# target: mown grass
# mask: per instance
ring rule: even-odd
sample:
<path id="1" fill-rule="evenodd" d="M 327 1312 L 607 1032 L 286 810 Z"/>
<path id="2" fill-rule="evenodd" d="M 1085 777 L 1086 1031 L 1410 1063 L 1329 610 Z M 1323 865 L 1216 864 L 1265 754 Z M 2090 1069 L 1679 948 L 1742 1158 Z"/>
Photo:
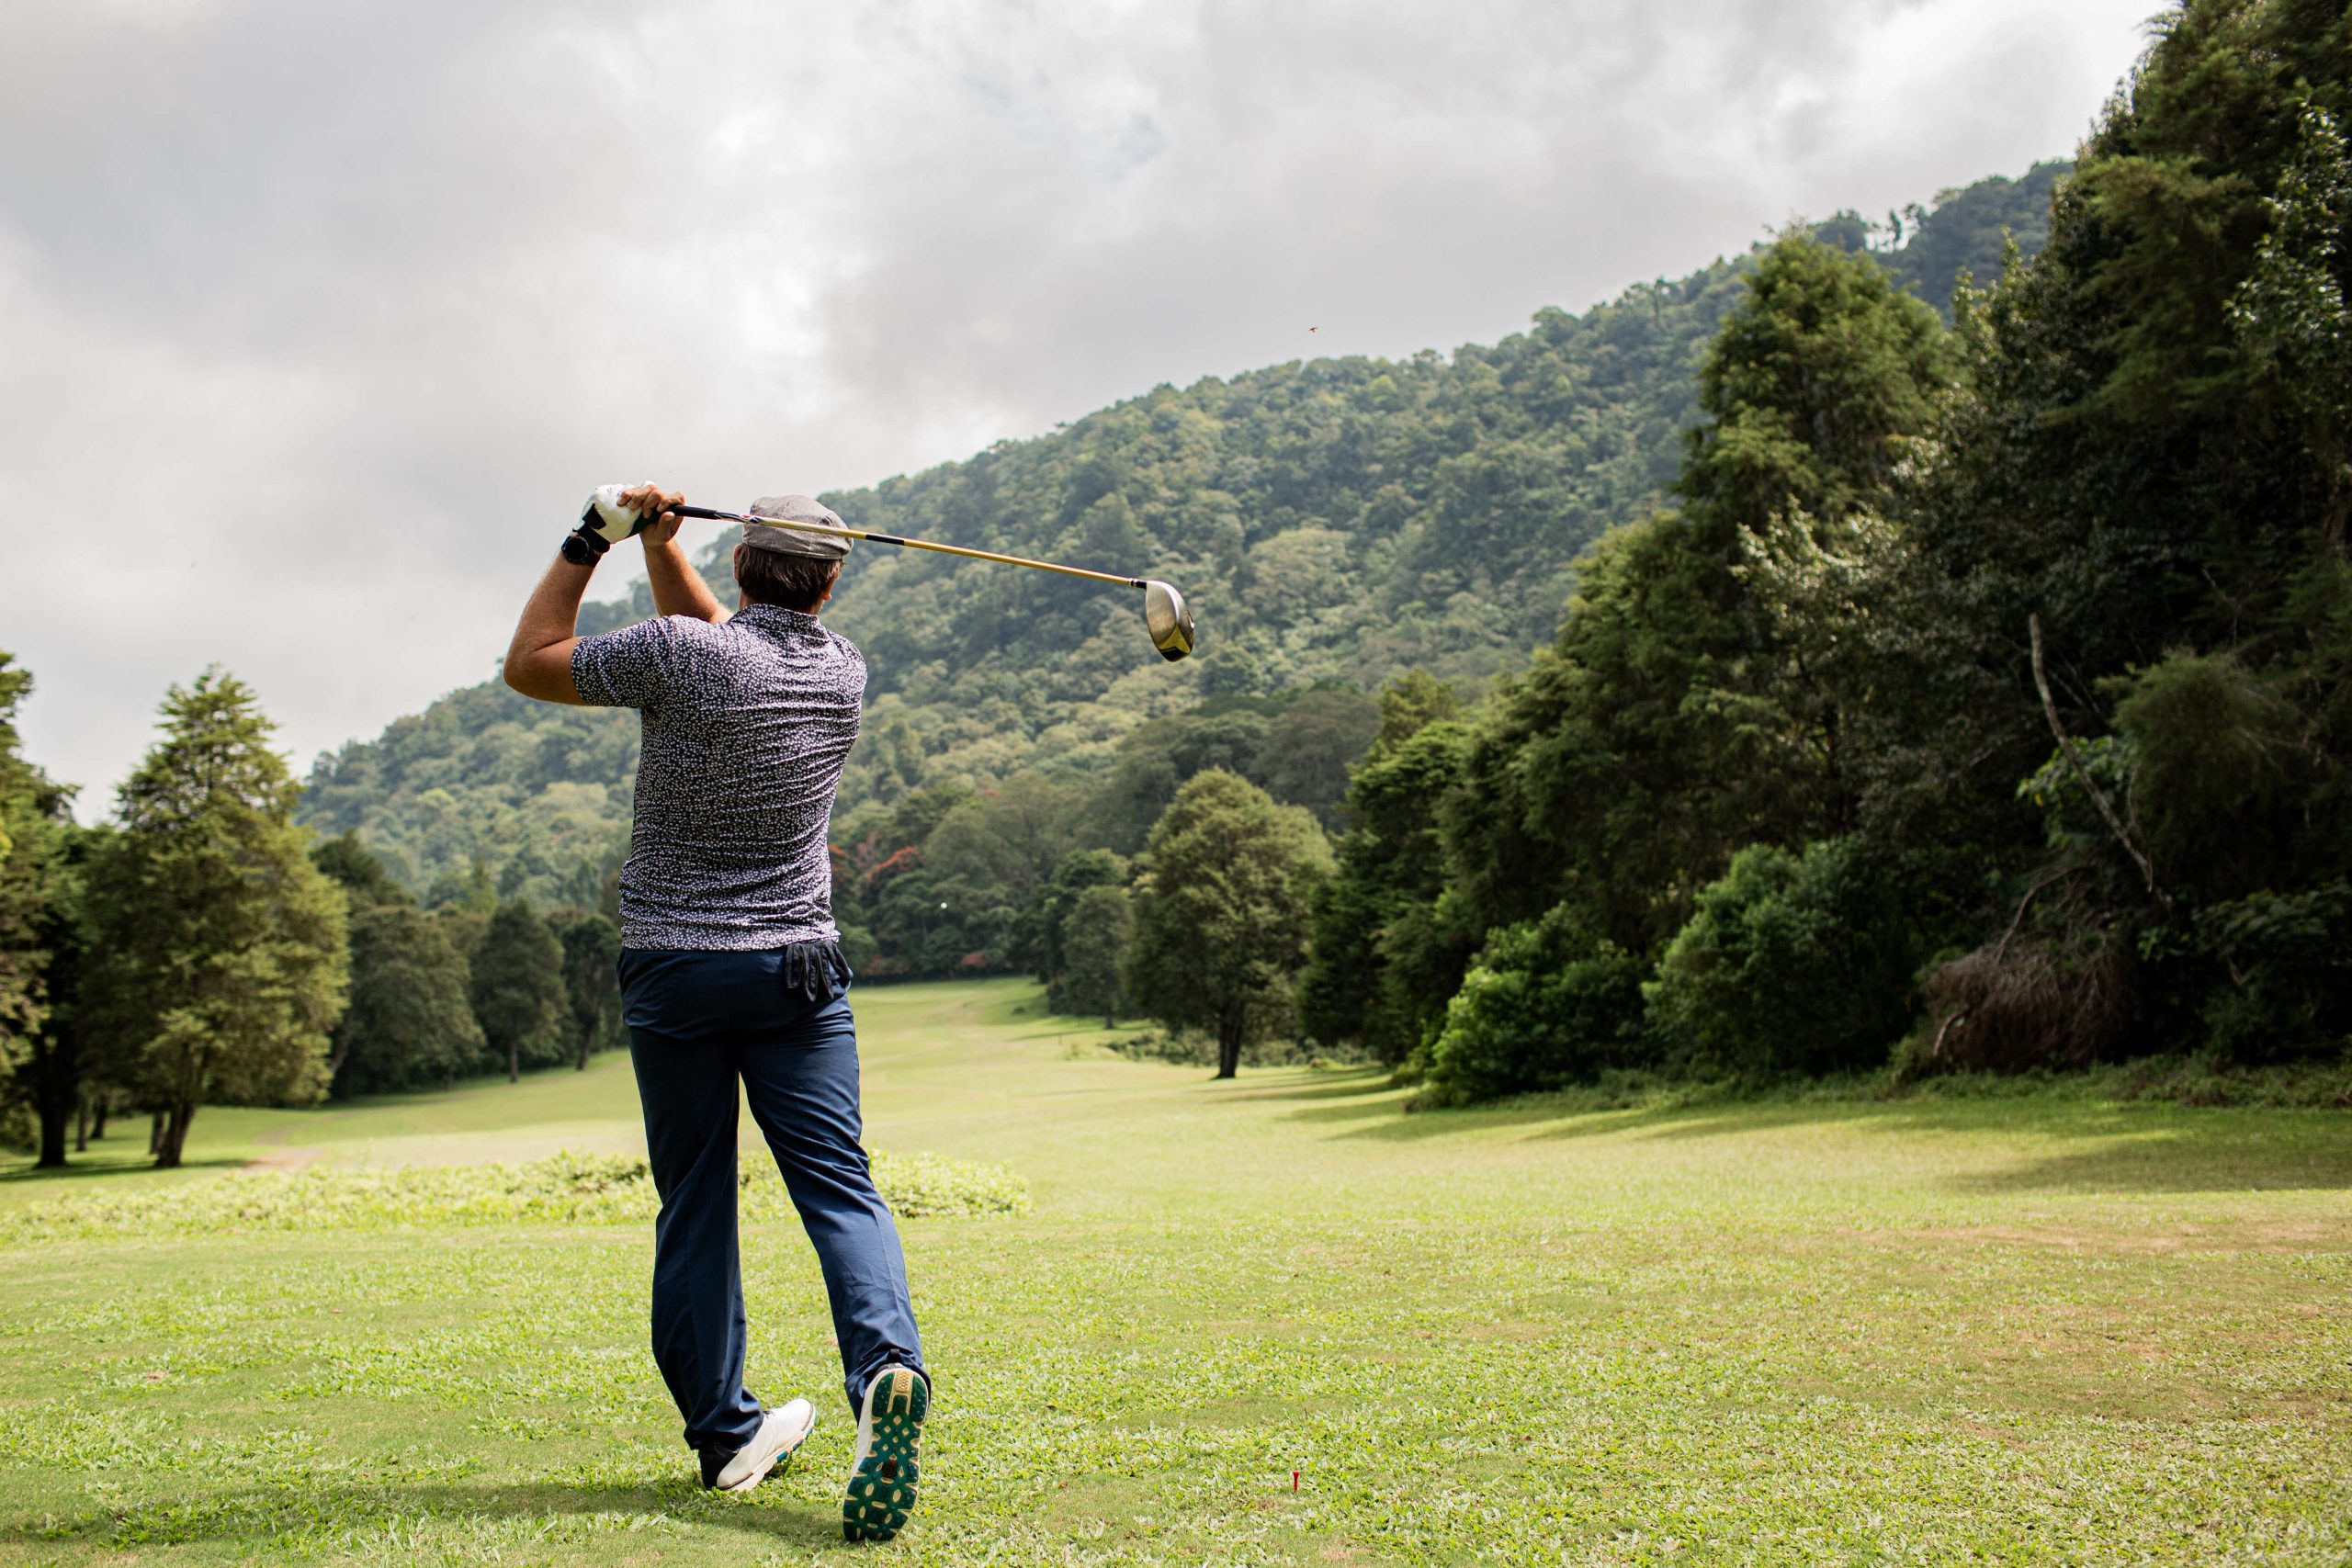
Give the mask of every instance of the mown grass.
<path id="1" fill-rule="evenodd" d="M 1197 1071 L 1112 1059 L 1080 1023 L 1040 1017 L 1033 989 L 1002 982 L 862 992 L 870 1142 L 1015 1168 L 1035 1199 L 1027 1215 L 910 1221 L 906 1240 L 939 1391 L 922 1510 L 899 1543 L 854 1550 L 837 1540 L 832 1490 L 848 1441 L 819 1280 L 789 1222 L 746 1227 L 755 1388 L 817 1396 L 825 1420 L 800 1464 L 743 1504 L 697 1495 L 642 1339 L 648 1235 L 627 1224 L 294 1231 L 215 1238 L 45 1241 L 0 1252 L 0 1562 L 2346 1562 L 2352 1551 L 2352 1119 L 2336 1112 L 2118 1104 L 2087 1098 L 1759 1102 L 1593 1111 L 1556 1100 L 1411 1116 L 1374 1072 L 1273 1070 L 1219 1086 Z M 211 1112 L 211 1157 L 316 1149 L 316 1167 L 535 1156 L 545 1139 L 626 1153 L 635 1140 L 633 1092 L 617 1060 L 576 1074 L 324 1113 Z M 154 1178 L 0 1181 L 3 1203 Z"/>

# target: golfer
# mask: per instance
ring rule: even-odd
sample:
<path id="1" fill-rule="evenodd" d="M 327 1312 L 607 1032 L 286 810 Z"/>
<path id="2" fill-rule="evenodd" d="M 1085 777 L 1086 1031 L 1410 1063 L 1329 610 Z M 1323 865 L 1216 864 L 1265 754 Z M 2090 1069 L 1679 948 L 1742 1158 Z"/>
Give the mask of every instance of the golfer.
<path id="1" fill-rule="evenodd" d="M 919 1438 L 930 1396 L 897 1230 L 862 1149 L 858 1062 L 845 964 L 831 914 L 828 832 L 836 787 L 857 733 L 866 669 L 856 648 L 819 623 L 852 541 L 791 528 L 794 520 L 841 525 L 835 513 L 805 495 L 759 501 L 733 558 L 741 606 L 723 610 L 676 542 L 683 497 L 646 484 L 590 513 L 526 604 L 504 663 L 506 683 L 537 700 L 638 708 L 643 729 L 630 851 L 620 875 L 620 982 L 660 1208 L 651 1295 L 651 1346 L 708 1487 L 747 1493 L 802 1443 L 815 1423 L 807 1399 L 766 1410 L 744 1383 L 746 1332 L 737 1235 L 738 1085 L 778 1165 L 821 1265 L 857 1434 L 842 1506 L 849 1540 L 890 1540 L 903 1526 L 917 1494 Z M 577 611 L 598 557 L 639 528 L 658 616 L 624 629 L 576 637 Z"/>

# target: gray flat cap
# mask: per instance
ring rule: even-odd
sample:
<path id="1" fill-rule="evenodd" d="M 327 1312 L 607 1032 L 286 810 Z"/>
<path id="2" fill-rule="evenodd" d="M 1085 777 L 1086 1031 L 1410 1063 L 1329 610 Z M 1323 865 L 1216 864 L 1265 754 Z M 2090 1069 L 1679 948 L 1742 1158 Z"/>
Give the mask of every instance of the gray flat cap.
<path id="1" fill-rule="evenodd" d="M 851 538 L 809 532 L 782 525 L 791 522 L 817 523 L 833 527 L 846 526 L 839 515 L 812 498 L 799 493 L 761 498 L 750 506 L 750 517 L 780 519 L 780 525 L 752 524 L 744 526 L 744 542 L 754 547 L 785 554 L 831 560 L 845 558 L 854 542 Z"/>

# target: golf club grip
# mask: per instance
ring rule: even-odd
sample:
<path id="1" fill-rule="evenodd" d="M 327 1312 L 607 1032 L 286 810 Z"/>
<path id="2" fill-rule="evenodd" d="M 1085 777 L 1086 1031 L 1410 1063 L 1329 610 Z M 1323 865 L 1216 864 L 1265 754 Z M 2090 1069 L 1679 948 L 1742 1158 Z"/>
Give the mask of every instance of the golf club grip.
<path id="1" fill-rule="evenodd" d="M 682 504 L 672 510 L 684 518 L 719 521 L 739 522 L 743 519 L 738 514 L 710 508 Z"/>

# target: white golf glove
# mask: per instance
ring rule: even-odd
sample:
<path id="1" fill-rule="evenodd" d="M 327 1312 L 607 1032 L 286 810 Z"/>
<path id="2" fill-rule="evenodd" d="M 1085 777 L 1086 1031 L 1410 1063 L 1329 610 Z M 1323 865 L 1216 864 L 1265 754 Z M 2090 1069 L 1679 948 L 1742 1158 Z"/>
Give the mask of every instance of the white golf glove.
<path id="1" fill-rule="evenodd" d="M 649 487 L 608 483 L 597 488 L 585 502 L 578 527 L 563 541 L 563 558 L 577 564 L 592 564 L 616 543 L 637 535 L 652 520 L 653 513 L 630 507 L 621 500 L 626 491 Z"/>

